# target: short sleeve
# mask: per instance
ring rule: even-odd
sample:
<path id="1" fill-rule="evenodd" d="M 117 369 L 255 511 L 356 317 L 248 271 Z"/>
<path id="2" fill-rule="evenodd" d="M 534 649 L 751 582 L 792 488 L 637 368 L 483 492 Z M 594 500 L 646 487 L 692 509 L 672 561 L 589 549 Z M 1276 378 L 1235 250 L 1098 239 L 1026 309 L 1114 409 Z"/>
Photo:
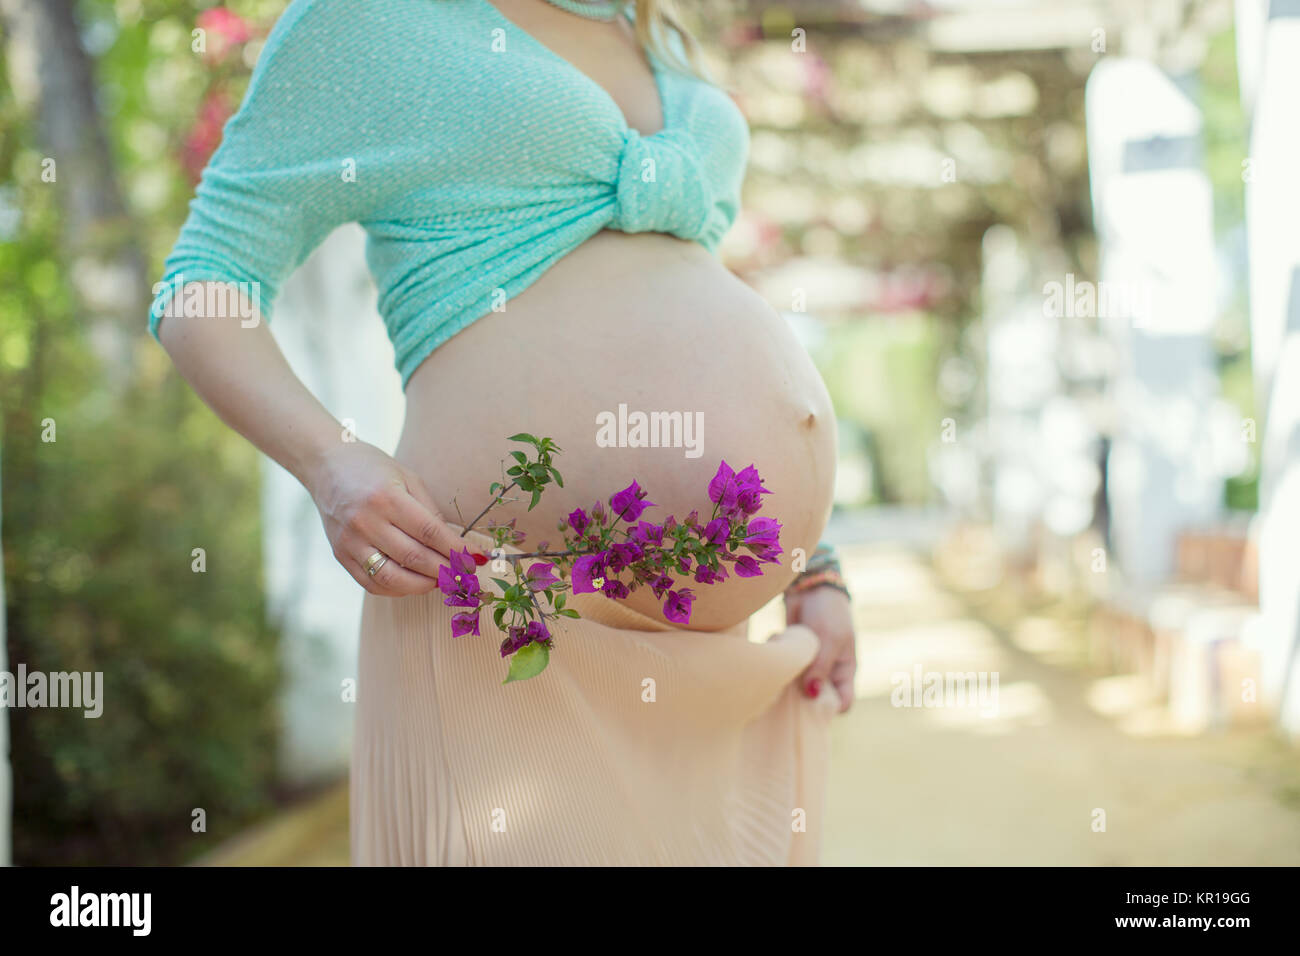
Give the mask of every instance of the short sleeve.
<path id="1" fill-rule="evenodd" d="M 185 283 L 204 280 L 238 284 L 268 319 L 283 281 L 336 226 L 362 218 L 375 197 L 359 168 L 374 151 L 367 134 L 383 118 L 365 115 L 365 103 L 375 99 L 374 87 L 384 79 L 367 72 L 374 58 L 359 41 L 357 25 L 341 15 L 344 5 L 332 0 L 295 0 L 275 25 L 259 57 L 242 104 L 224 127 L 221 143 L 203 173 L 177 241 L 168 257 L 150 309 L 149 328 L 155 338 L 166 306 Z"/>

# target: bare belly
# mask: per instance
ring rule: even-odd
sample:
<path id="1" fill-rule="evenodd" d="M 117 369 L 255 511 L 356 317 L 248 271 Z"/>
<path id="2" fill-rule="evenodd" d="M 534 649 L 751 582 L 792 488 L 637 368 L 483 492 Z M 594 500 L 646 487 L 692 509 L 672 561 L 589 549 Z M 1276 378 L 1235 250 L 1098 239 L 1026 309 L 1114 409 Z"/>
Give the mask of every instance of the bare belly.
<path id="1" fill-rule="evenodd" d="M 636 479 L 658 506 L 646 512 L 643 521 L 710 511 L 706 487 L 723 458 L 737 470 L 754 463 L 771 492 L 762 512 L 783 523 L 781 565 L 764 565 L 764 576 L 697 586 L 690 628 L 726 628 L 748 617 L 790 583 L 790 552 L 815 547 L 830 511 L 835 458 L 833 410 L 820 376 L 782 318 L 702 247 L 660 234 L 625 235 L 606 230 L 567 256 L 505 307 L 478 320 L 430 355 L 407 385 L 407 415 L 396 458 L 419 472 L 447 520 L 461 523 L 474 517 L 489 500 L 488 486 L 501 477 L 512 434 L 522 431 L 553 438 L 563 450 L 556 461 L 566 485 L 548 487 L 538 507 L 529 513 L 524 502 L 493 509 L 499 521 L 516 518 L 530 551 L 543 541 L 558 545 L 557 523 L 574 507 L 588 508 Z M 637 442 L 636 413 L 681 413 L 681 430 L 674 415 L 652 419 L 674 447 L 610 447 L 609 439 Z M 662 620 L 659 602 L 645 589 L 626 599 L 630 607 Z"/>

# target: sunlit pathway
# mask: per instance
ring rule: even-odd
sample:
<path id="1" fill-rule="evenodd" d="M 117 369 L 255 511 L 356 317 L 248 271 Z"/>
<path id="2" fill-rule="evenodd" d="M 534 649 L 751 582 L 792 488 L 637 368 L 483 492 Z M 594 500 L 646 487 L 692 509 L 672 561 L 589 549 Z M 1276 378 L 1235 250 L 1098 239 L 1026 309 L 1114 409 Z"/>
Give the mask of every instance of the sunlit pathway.
<path id="1" fill-rule="evenodd" d="M 860 667 L 857 705 L 835 726 L 824 860 L 827 864 L 1060 864 L 1075 865 L 1300 864 L 1300 792 L 1297 788 L 1296 755 L 1263 734 L 1242 733 L 1196 738 L 1131 736 L 1089 706 L 1097 681 L 1074 667 L 1049 663 L 1032 643 L 1002 638 L 968 614 L 961 600 L 943 590 L 924 561 L 890 546 L 845 548 L 859 634 Z M 982 717 L 979 708 L 906 708 L 890 706 L 891 676 L 919 665 L 927 672 L 999 672 L 997 715 Z M 1092 831 L 1094 809 L 1105 810 L 1105 832 Z"/>

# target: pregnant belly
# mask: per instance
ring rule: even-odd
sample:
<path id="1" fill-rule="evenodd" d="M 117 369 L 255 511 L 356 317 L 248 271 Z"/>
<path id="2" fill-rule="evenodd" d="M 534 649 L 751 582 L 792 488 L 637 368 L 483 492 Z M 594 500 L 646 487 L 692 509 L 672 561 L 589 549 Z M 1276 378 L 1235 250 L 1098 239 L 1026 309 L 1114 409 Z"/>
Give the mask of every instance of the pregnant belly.
<path id="1" fill-rule="evenodd" d="M 525 550 L 560 542 L 556 524 L 574 507 L 588 508 L 636 479 L 658 506 L 646 512 L 645 521 L 710 510 L 706 486 L 723 458 L 737 470 L 754 463 L 771 491 L 762 513 L 783 523 L 781 565 L 764 565 L 764 576 L 698 586 L 689 627 L 709 630 L 728 627 L 748 617 L 791 582 L 790 555 L 797 547 L 812 552 L 830 510 L 835 457 L 833 412 L 821 378 L 783 319 L 701 247 L 663 235 L 602 232 L 559 262 L 502 310 L 483 317 L 442 346 L 419 367 L 408 384 L 406 423 L 396 457 L 419 473 L 448 520 L 462 524 L 475 516 L 489 500 L 488 485 L 501 478 L 512 434 L 522 431 L 553 438 L 563 450 L 556 461 L 566 485 L 548 487 L 538 507 L 529 513 L 524 502 L 493 509 L 499 521 L 514 518 L 526 535 Z M 625 602 L 640 612 L 662 619 L 658 600 L 646 589 Z"/>

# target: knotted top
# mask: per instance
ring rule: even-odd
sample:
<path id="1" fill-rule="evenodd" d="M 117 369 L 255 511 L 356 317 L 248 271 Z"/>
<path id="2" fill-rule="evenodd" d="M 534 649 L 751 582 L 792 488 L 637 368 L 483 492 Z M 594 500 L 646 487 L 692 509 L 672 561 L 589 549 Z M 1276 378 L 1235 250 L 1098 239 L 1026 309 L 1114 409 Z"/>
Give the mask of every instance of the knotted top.
<path id="1" fill-rule="evenodd" d="M 701 168 L 698 158 L 698 148 L 686 130 L 665 130 L 651 137 L 642 137 L 635 129 L 626 130 L 616 184 L 616 204 L 610 227 L 626 232 L 663 231 L 691 240 L 706 237 L 716 202 L 711 192 L 707 171 Z"/>
<path id="2" fill-rule="evenodd" d="M 421 361 L 450 337 L 535 281 L 547 268 L 602 229 L 668 233 L 714 250 L 736 215 L 749 138 L 743 117 L 727 95 L 708 81 L 680 72 L 649 54 L 662 109 L 663 130 L 646 136 L 629 127 L 617 103 L 595 81 L 499 13 L 489 0 L 293 0 L 265 43 L 240 110 L 227 123 L 157 289 L 149 327 L 155 335 L 166 303 L 184 282 L 206 280 L 248 283 L 267 318 L 283 281 L 336 226 L 355 220 L 368 231 L 367 258 L 404 385 Z M 669 42 L 680 55 L 681 39 L 673 33 Z"/>

